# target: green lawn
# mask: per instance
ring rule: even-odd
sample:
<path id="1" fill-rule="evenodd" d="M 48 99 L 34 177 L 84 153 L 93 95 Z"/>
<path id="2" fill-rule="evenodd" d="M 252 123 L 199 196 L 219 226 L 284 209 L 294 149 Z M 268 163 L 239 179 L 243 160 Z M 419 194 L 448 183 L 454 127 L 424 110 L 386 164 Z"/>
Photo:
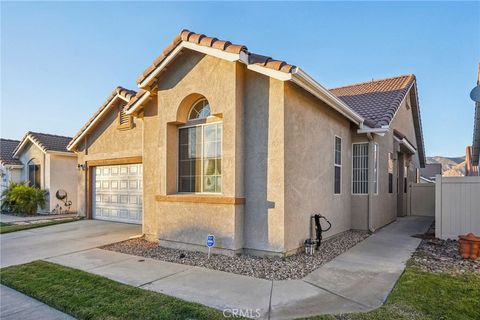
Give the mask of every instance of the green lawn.
<path id="1" fill-rule="evenodd" d="M 336 319 L 347 320 L 382 320 L 386 319 L 407 320 L 457 320 L 480 319 L 480 273 L 470 273 L 462 275 L 454 275 L 446 273 L 432 273 L 424 272 L 413 266 L 408 266 L 389 296 L 385 305 L 371 312 L 347 314 L 336 316 L 322 316 L 311 318 L 317 320 L 332 320 Z"/>
<path id="2" fill-rule="evenodd" d="M 69 220 L 55 220 L 42 223 L 23 224 L 19 225 L 0 222 L 0 234 L 7 233 L 24 230 L 42 227 L 59 224 L 71 222 L 76 221 L 78 221 L 78 219 L 71 219 Z"/>
<path id="3" fill-rule="evenodd" d="M 223 319 L 222 312 L 197 304 L 184 301 L 176 298 L 126 285 L 95 275 L 78 270 L 43 261 L 36 261 L 26 264 L 4 268 L 0 270 L 0 282 L 5 285 L 31 296 L 59 310 L 69 314 L 79 319 L 187 319 Z"/>

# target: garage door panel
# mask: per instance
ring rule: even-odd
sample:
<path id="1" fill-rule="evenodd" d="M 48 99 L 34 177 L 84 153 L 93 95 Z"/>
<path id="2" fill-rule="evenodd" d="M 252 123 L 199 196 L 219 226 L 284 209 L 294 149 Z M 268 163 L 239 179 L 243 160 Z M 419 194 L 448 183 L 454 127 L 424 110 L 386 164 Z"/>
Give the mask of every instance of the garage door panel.
<path id="1" fill-rule="evenodd" d="M 93 215 L 94 219 L 98 219 L 123 222 L 141 224 L 143 213 L 143 192 L 142 188 L 143 178 L 143 166 L 140 164 L 132 164 L 128 165 L 104 166 L 94 168 L 94 194 Z"/>

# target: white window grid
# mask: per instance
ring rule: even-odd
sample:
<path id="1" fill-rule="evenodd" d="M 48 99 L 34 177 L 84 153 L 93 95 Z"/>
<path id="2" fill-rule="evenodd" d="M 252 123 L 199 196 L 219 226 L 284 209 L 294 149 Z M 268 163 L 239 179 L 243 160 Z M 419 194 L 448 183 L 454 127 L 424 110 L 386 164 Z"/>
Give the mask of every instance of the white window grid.
<path id="1" fill-rule="evenodd" d="M 352 150 L 352 194 L 368 194 L 368 161 L 369 143 L 367 142 L 365 143 L 353 143 Z"/>
<path id="2" fill-rule="evenodd" d="M 334 194 L 341 194 L 342 188 L 342 138 L 338 136 L 335 136 L 334 139 Z M 339 192 L 337 193 L 335 189 L 335 185 L 336 181 L 335 172 L 337 167 L 339 168 L 340 172 L 340 183 Z"/>
<path id="3" fill-rule="evenodd" d="M 177 178 L 177 192 L 189 194 L 193 193 L 212 194 L 222 194 L 222 185 L 223 183 L 221 179 L 222 174 L 216 175 L 214 176 L 220 178 L 220 191 L 216 192 L 204 192 L 203 180 L 204 178 L 204 160 L 206 159 L 204 156 L 204 127 L 211 125 L 221 125 L 222 129 L 222 134 L 217 138 L 220 139 L 216 142 L 220 142 L 220 146 L 219 158 L 221 161 L 223 166 L 223 121 L 217 121 L 215 122 L 211 122 L 192 125 L 188 125 L 184 126 L 178 128 L 178 132 L 183 129 L 186 129 L 196 127 L 200 127 L 201 140 L 202 142 L 200 148 L 201 148 L 200 153 L 201 157 L 200 166 L 200 175 L 184 175 L 180 176 L 180 145 L 179 140 L 177 143 L 178 153 L 178 157 Z M 200 191 L 196 192 L 190 192 L 180 191 L 180 177 L 195 177 L 200 179 Z M 178 139 L 181 137 L 178 133 Z"/>

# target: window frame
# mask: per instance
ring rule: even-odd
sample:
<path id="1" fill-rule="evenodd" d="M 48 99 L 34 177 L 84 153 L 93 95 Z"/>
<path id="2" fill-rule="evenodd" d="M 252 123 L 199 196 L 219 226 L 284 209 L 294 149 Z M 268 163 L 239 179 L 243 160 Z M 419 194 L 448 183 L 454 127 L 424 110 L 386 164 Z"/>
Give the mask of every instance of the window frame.
<path id="1" fill-rule="evenodd" d="M 28 175 L 28 181 L 30 186 L 34 187 L 41 188 L 42 183 L 41 170 L 41 164 L 37 164 L 37 163 L 32 162 L 27 165 Z M 31 169 L 29 168 L 33 167 L 34 168 L 33 173 L 33 183 L 30 178 Z M 40 181 L 37 181 L 37 173 L 39 178 L 38 180 Z"/>
<path id="2" fill-rule="evenodd" d="M 212 195 L 222 195 L 223 193 L 223 130 L 223 120 L 213 121 L 204 121 L 200 123 L 196 123 L 200 120 L 205 120 L 206 118 L 201 119 L 191 120 L 184 125 L 182 125 L 177 127 L 177 143 L 176 176 L 176 190 L 177 194 Z M 221 190 L 220 192 L 203 192 L 203 180 L 200 184 L 202 191 L 198 192 L 192 192 L 180 191 L 180 179 L 179 175 L 180 167 L 180 136 L 179 131 L 182 129 L 186 129 L 196 127 L 201 127 L 202 136 L 201 153 L 202 157 L 201 161 L 201 165 L 202 181 L 203 179 L 204 165 L 203 152 L 204 148 L 203 137 L 203 131 L 204 127 L 212 124 L 222 124 L 222 134 L 220 138 L 221 148 L 220 158 L 222 162 L 222 173 L 219 175 L 222 177 L 222 181 L 220 186 Z"/>
<path id="3" fill-rule="evenodd" d="M 394 163 L 393 152 L 388 152 L 387 157 L 387 168 L 388 188 L 388 194 L 393 194 L 394 188 L 394 174 L 393 176 L 394 168 Z"/>
<path id="4" fill-rule="evenodd" d="M 373 142 L 373 148 L 372 152 L 373 158 L 372 160 L 373 164 L 373 183 L 374 195 L 378 195 L 379 191 L 379 164 L 380 160 L 379 145 L 377 142 Z"/>
<path id="5" fill-rule="evenodd" d="M 351 178 L 351 194 L 356 196 L 359 195 L 368 195 L 369 193 L 369 159 L 370 145 L 369 141 L 364 141 L 362 142 L 356 142 L 352 143 L 352 163 L 351 167 L 352 171 Z M 354 190 L 354 163 L 353 159 L 354 155 L 354 145 L 358 145 L 359 144 L 366 144 L 368 148 L 367 155 L 367 192 L 365 193 L 355 193 Z"/>
<path id="6" fill-rule="evenodd" d="M 343 151 L 342 153 L 343 140 L 341 136 L 335 135 L 334 136 L 333 157 L 333 158 L 334 170 L 333 174 L 334 190 L 334 195 L 341 195 L 342 193 L 342 174 L 343 176 L 342 170 Z M 340 167 L 340 179 L 339 192 L 337 193 L 335 189 L 335 171 L 336 167 Z M 338 165 L 336 162 L 336 147 L 337 137 L 340 141 L 340 162 Z"/>
<path id="7" fill-rule="evenodd" d="M 210 102 L 205 98 L 204 97 L 197 99 L 191 106 L 189 112 L 187 116 L 187 122 L 200 121 L 206 119 L 211 116 L 212 116 Z M 200 117 L 194 118 L 192 120 L 192 113 L 197 105 L 202 102 L 206 102 L 206 105 L 208 105 L 209 114 L 208 116 L 199 118 Z M 202 108 L 205 108 L 205 105 L 203 105 Z"/>

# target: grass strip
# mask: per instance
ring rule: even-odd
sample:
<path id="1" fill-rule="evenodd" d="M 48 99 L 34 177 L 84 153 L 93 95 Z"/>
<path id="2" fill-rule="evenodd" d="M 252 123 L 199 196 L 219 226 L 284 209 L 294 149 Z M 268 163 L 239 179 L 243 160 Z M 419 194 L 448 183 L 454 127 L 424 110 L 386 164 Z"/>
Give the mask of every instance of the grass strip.
<path id="1" fill-rule="evenodd" d="M 71 222 L 78 221 L 78 219 L 68 219 L 70 220 L 64 219 L 66 220 L 54 220 L 42 223 L 17 224 L 5 223 L 0 223 L 0 234 L 8 233 L 13 232 L 31 229 L 36 228 L 49 226 L 53 225 L 66 223 Z"/>
<path id="2" fill-rule="evenodd" d="M 421 271 L 418 267 L 408 266 L 389 296 L 386 302 L 382 307 L 366 313 L 356 313 L 337 315 L 326 315 L 310 318 L 317 320 L 383 320 L 387 319 L 404 320 L 437 320 L 441 319 L 450 320 L 480 320 L 480 273 L 467 273 L 460 275 L 445 273 L 433 273 Z"/>
<path id="3" fill-rule="evenodd" d="M 5 285 L 32 297 L 79 319 L 199 319 L 223 319 L 222 312 L 199 304 L 187 302 L 170 296 L 137 288 L 119 283 L 106 278 L 75 269 L 44 261 L 36 261 L 26 264 L 4 268 L 0 270 L 0 282 Z"/>

